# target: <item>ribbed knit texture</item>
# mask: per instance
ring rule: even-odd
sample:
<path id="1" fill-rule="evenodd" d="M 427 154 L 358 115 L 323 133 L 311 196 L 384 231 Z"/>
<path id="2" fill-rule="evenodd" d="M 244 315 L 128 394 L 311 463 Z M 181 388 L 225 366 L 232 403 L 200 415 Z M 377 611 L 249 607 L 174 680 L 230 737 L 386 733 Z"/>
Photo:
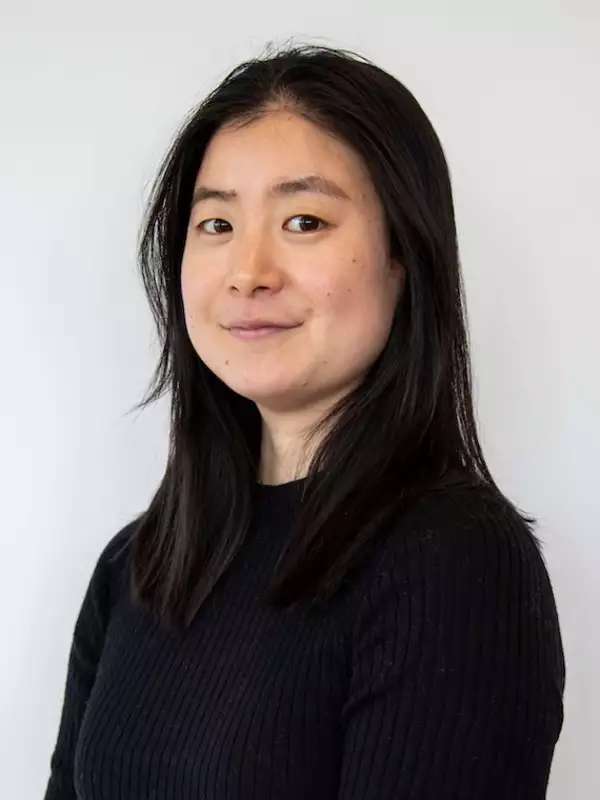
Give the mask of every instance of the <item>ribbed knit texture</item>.
<path id="1" fill-rule="evenodd" d="M 256 594 L 265 587 L 289 529 L 303 480 L 275 486 L 258 486 L 258 504 L 250 539 L 181 640 L 162 631 L 148 614 L 131 605 L 126 590 L 127 539 L 132 525 L 122 528 L 100 553 L 74 627 L 62 712 L 45 800 L 381 800 L 540 800 L 545 797 L 554 748 L 562 726 L 565 664 L 555 599 L 545 564 L 534 540 L 504 498 L 483 489 L 449 489 L 429 496 L 394 524 L 353 577 L 350 587 L 318 616 L 260 605 Z"/>

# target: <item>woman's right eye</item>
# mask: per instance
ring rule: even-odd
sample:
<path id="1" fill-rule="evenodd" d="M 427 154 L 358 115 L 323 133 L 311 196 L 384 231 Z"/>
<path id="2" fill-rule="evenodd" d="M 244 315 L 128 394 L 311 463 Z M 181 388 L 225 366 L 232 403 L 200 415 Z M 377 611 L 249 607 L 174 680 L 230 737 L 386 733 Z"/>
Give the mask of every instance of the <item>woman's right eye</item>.
<path id="1" fill-rule="evenodd" d="M 223 223 L 226 225 L 230 224 L 224 220 L 217 218 L 210 218 L 199 223 L 196 227 L 197 229 L 201 229 L 208 233 L 208 231 L 203 226 L 207 223 L 215 222 L 216 223 Z M 221 231 L 217 231 L 218 234 Z"/>

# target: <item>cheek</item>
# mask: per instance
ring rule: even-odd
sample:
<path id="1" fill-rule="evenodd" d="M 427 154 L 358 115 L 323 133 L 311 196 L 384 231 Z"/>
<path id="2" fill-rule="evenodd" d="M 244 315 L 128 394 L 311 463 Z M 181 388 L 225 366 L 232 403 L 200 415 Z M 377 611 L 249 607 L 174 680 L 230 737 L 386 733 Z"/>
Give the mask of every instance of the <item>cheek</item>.
<path id="1" fill-rule="evenodd" d="M 197 325 L 199 316 L 198 311 L 198 305 L 197 294 L 189 280 L 182 276 L 181 285 L 182 301 L 186 326 L 191 334 Z"/>
<path id="2" fill-rule="evenodd" d="M 389 288 L 375 277 L 368 278 L 375 272 L 359 271 L 359 260 L 352 260 L 352 269 L 344 279 L 323 288 L 322 303 L 324 326 L 323 334 L 329 347 L 336 350 L 344 360 L 350 359 L 362 364 L 374 358 L 381 350 L 387 338 L 393 312 L 392 300 L 389 296 Z"/>
<path id="3" fill-rule="evenodd" d="M 186 268 L 184 263 L 181 270 L 180 285 L 183 305 L 186 321 L 189 327 L 199 327 L 206 318 L 207 311 L 210 305 L 210 286 L 199 277 L 198 273 Z"/>
<path id="4" fill-rule="evenodd" d="M 336 325 L 349 326 L 355 325 L 363 318 L 368 318 L 372 315 L 371 306 L 378 295 L 378 287 L 370 280 L 366 271 L 361 266 L 361 260 L 357 257 L 352 257 L 343 272 L 331 280 L 325 281 L 317 288 L 318 295 L 321 299 L 320 304 L 326 317 L 330 318 Z"/>
<path id="5" fill-rule="evenodd" d="M 312 286 L 312 294 L 326 317 L 335 318 L 345 317 L 354 313 L 353 309 L 357 302 L 364 293 L 365 288 L 360 284 L 364 283 L 364 275 L 361 275 L 359 257 L 352 257 L 344 263 L 343 268 L 336 270 L 335 274 L 329 275 Z"/>
<path id="6" fill-rule="evenodd" d="M 192 306 L 195 294 L 195 283 L 192 279 L 192 274 L 188 267 L 187 268 L 184 260 L 182 263 L 180 274 L 180 288 L 184 307 L 187 314 L 187 308 Z"/>

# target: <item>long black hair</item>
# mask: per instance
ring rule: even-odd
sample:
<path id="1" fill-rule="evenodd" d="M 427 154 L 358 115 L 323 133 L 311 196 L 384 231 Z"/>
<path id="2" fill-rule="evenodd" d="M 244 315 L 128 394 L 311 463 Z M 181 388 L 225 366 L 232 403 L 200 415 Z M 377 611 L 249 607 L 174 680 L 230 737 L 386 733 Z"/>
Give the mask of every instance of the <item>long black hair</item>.
<path id="1" fill-rule="evenodd" d="M 333 597 L 389 519 L 425 493 L 455 483 L 471 486 L 485 485 L 500 493 L 486 465 L 478 439 L 472 401 L 468 329 L 449 172 L 440 140 L 416 99 L 399 80 L 354 51 L 310 44 L 285 46 L 236 66 L 187 118 L 177 132 L 153 184 L 139 240 L 139 263 L 163 351 L 146 395 L 134 408 L 143 408 L 171 389 L 169 452 L 164 476 L 147 509 L 136 518 L 129 586 L 134 599 L 172 629 L 186 629 L 244 543 L 253 515 L 261 442 L 261 417 L 254 403 L 231 390 L 202 362 L 190 341 L 184 319 L 180 280 L 180 270 L 195 179 L 209 140 L 224 123 L 249 123 L 273 106 L 290 109 L 349 144 L 364 161 L 385 211 L 390 253 L 406 268 L 406 280 L 396 308 L 387 344 L 358 387 L 341 399 L 311 432 L 305 443 L 318 436 L 320 445 L 311 459 L 289 548 L 282 553 L 265 601 L 284 607 L 309 598 L 311 605 Z M 537 521 L 519 512 L 528 526 Z"/>

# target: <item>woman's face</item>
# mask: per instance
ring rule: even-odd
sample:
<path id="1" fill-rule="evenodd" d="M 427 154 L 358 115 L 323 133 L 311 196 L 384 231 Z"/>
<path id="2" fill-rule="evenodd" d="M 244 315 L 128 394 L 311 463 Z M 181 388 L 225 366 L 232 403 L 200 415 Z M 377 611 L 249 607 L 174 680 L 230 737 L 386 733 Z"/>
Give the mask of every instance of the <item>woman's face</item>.
<path id="1" fill-rule="evenodd" d="M 404 268 L 389 259 L 383 210 L 361 159 L 348 146 L 292 112 L 276 110 L 243 128 L 220 128 L 210 142 L 195 181 L 195 194 L 200 186 L 236 194 L 229 198 L 208 197 L 192 205 L 181 269 L 181 284 L 186 324 L 192 345 L 203 362 L 233 391 L 255 402 L 265 412 L 302 412 L 326 407 L 356 386 L 385 346 L 404 277 Z M 235 319 L 259 317 L 297 326 L 268 336 L 251 339 L 237 338 L 228 328 Z M 270 192 L 277 183 L 318 175 L 340 187 L 333 195 L 311 189 Z"/>

